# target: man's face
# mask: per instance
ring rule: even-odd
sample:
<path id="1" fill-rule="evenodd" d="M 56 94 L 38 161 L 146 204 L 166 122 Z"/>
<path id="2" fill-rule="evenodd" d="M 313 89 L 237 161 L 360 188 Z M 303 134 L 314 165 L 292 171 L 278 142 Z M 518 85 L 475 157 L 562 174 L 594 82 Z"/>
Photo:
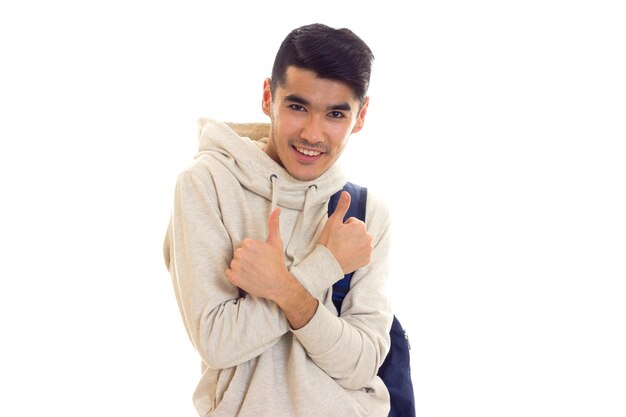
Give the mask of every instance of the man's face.
<path id="1" fill-rule="evenodd" d="M 318 78 L 314 72 L 291 66 L 287 69 L 284 85 L 277 87 L 272 98 L 269 79 L 265 80 L 262 109 L 271 119 L 271 129 L 268 143 L 264 151 L 288 171 L 294 178 L 304 181 L 313 180 L 326 172 L 339 157 L 343 151 L 350 135 L 361 130 L 369 101 L 367 98 L 362 107 L 350 87 L 340 81 Z"/>

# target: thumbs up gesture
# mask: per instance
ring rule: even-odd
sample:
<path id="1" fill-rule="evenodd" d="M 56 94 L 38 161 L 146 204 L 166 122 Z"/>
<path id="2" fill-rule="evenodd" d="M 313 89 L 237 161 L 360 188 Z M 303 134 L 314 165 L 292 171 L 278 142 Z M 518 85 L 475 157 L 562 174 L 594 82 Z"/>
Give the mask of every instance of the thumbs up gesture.
<path id="1" fill-rule="evenodd" d="M 334 255 L 341 267 L 344 274 L 350 273 L 361 267 L 368 265 L 371 259 L 372 249 L 372 237 L 367 231 L 365 223 L 353 217 L 351 217 L 344 222 L 344 218 L 349 208 L 351 200 L 350 194 L 344 191 L 341 195 L 334 213 L 328 219 L 319 237 L 318 242 L 326 247 Z"/>
<path id="2" fill-rule="evenodd" d="M 279 222 L 280 208 L 275 208 L 268 218 L 268 238 L 264 241 L 248 238 L 242 240 L 240 247 L 235 250 L 233 258 L 230 264 L 230 268 L 225 271 L 225 275 L 229 282 L 250 294 L 272 300 L 276 291 L 282 288 L 291 277 L 284 261 L 282 240 L 280 234 L 280 226 Z"/>
<path id="3" fill-rule="evenodd" d="M 280 252 L 282 260 L 283 249 L 283 245 L 282 240 L 280 233 L 280 224 L 279 220 L 281 209 L 277 206 L 270 214 L 268 221 L 268 235 L 266 243 Z"/>

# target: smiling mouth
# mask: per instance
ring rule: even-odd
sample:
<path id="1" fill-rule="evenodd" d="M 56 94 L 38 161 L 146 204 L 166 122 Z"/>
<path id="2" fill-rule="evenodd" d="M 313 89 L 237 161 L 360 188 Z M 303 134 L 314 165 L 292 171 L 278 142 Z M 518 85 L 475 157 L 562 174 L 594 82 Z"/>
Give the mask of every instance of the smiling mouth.
<path id="1" fill-rule="evenodd" d="M 311 150 L 308 149 L 295 146 L 294 145 L 295 150 L 300 153 L 304 155 L 312 157 L 318 156 L 323 152 Z"/>

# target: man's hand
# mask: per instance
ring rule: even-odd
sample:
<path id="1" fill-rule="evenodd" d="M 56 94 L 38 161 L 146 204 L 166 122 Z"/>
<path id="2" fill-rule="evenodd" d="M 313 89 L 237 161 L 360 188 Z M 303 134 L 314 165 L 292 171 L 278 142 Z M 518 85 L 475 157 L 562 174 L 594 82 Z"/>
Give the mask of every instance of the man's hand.
<path id="1" fill-rule="evenodd" d="M 244 239 L 241 243 L 240 247 L 236 249 L 230 265 L 230 269 L 226 270 L 226 277 L 231 283 L 250 294 L 272 300 L 275 296 L 275 292 L 285 285 L 290 278 L 290 274 L 285 264 L 279 222 L 280 208 L 276 208 L 270 215 L 268 222 L 268 236 L 266 242 L 248 238 Z"/>
<path id="2" fill-rule="evenodd" d="M 320 235 L 318 242 L 327 247 L 337 260 L 345 274 L 353 272 L 359 268 L 368 265 L 371 259 L 372 247 L 372 237 L 367 231 L 365 223 L 353 217 L 351 217 L 344 222 L 343 219 L 348 210 L 351 200 L 350 194 L 344 190 L 341 195 L 335 211 L 328 219 Z"/>
<path id="3" fill-rule="evenodd" d="M 276 303 L 294 329 L 299 329 L 308 323 L 317 310 L 318 302 L 299 282 L 288 270 L 284 261 L 283 248 L 279 222 L 280 208 L 276 208 L 270 215 L 268 222 L 268 236 L 265 242 L 248 238 L 243 240 L 240 247 L 236 249 L 229 268 L 225 272 L 226 278 L 234 285 L 252 295 L 265 298 Z"/>

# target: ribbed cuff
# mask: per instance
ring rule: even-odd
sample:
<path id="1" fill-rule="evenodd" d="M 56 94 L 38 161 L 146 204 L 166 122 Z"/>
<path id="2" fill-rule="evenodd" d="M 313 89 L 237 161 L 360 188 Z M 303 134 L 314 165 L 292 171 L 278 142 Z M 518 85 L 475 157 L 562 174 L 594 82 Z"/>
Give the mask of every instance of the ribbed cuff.
<path id="1" fill-rule="evenodd" d="M 341 267 L 332 253 L 323 245 L 317 244 L 313 251 L 297 265 L 292 267 L 290 271 L 311 294 L 316 298 L 320 298 L 323 292 L 344 276 Z"/>
<path id="2" fill-rule="evenodd" d="M 311 356 L 324 354 L 333 348 L 339 341 L 343 332 L 344 322 L 332 313 L 320 302 L 315 314 L 305 326 L 297 330 L 291 330 Z"/>

